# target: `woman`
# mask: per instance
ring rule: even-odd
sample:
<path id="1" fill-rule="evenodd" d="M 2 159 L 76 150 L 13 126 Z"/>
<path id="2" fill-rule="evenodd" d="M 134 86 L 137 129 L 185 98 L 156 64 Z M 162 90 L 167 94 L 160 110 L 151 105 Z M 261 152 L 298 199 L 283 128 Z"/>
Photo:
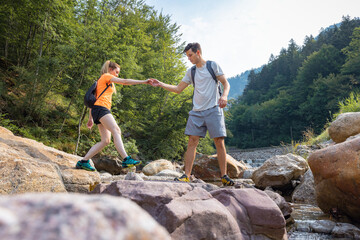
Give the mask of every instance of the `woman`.
<path id="1" fill-rule="evenodd" d="M 150 80 L 142 80 L 122 79 L 118 77 L 120 70 L 120 66 L 114 62 L 106 61 L 102 67 L 100 80 L 98 80 L 96 94 L 98 96 L 103 92 L 103 93 L 96 101 L 93 108 L 91 110 L 90 108 L 89 119 L 86 126 L 91 129 L 94 123 L 97 124 L 101 137 L 101 141 L 95 144 L 88 152 L 83 159 L 77 162 L 76 167 L 78 169 L 84 169 L 90 171 L 95 171 L 96 169 L 90 164 L 89 159 L 91 158 L 99 152 L 111 142 L 111 135 L 113 135 L 114 143 L 116 148 L 123 160 L 122 165 L 125 168 L 139 165 L 142 161 L 135 160 L 128 156 L 124 148 L 121 136 L 121 131 L 110 111 L 112 99 L 112 94 L 116 91 L 114 83 L 126 85 L 148 84 Z M 104 93 L 103 91 L 110 83 L 110 85 Z"/>

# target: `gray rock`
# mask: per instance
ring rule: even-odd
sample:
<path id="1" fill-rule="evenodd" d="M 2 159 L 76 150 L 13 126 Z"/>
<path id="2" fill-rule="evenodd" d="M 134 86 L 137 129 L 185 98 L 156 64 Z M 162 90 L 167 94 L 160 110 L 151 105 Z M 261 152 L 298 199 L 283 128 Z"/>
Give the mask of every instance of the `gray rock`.
<path id="1" fill-rule="evenodd" d="M 292 194 L 292 202 L 297 203 L 304 203 L 309 204 L 316 205 L 316 198 L 314 180 L 313 174 L 312 173 L 310 168 L 304 175 L 300 184 L 295 189 Z"/>
<path id="2" fill-rule="evenodd" d="M 166 169 L 164 170 L 163 170 L 156 174 L 155 176 L 162 176 L 169 177 L 173 178 L 182 176 L 182 173 L 179 172 L 174 170 Z"/>
<path id="3" fill-rule="evenodd" d="M 360 229 L 353 225 L 348 223 L 336 223 L 336 225 L 333 229 L 331 233 L 332 235 L 333 236 L 337 238 L 345 238 L 356 239 L 360 239 Z"/>
<path id="4" fill-rule="evenodd" d="M 122 239 L 157 239 L 170 240 L 170 237 L 166 230 L 160 225 L 145 211 L 128 199 L 106 195 L 87 195 L 58 193 L 58 194 L 43 193 L 39 194 L 26 194 L 0 197 L 0 239 L 13 240 L 46 240 L 50 239 L 63 240 L 73 239 L 80 240 L 99 239 L 103 240 Z"/>
<path id="5" fill-rule="evenodd" d="M 129 172 L 125 177 L 125 180 L 130 180 L 141 181 L 145 181 L 139 176 L 140 175 L 133 172 Z"/>
<path id="6" fill-rule="evenodd" d="M 291 184 L 291 180 L 295 180 L 300 178 L 300 176 L 304 174 L 308 168 L 306 160 L 300 156 L 295 155 L 290 153 L 286 155 L 278 155 L 266 160 L 264 164 L 255 171 L 252 176 L 252 179 L 257 187 L 261 188 L 265 188 L 269 186 L 274 187 L 281 187 L 286 185 Z"/>
<path id="7" fill-rule="evenodd" d="M 101 157 L 95 157 L 92 159 L 97 170 L 98 171 L 105 171 L 113 175 L 118 175 L 125 172 L 122 167 L 122 163 L 118 158 L 114 157 L 103 156 Z"/>
<path id="8" fill-rule="evenodd" d="M 328 220 L 317 220 L 314 222 L 310 223 L 310 227 L 312 231 L 318 233 L 331 234 L 331 233 L 334 228 L 336 224 L 334 221 Z"/>
<path id="9" fill-rule="evenodd" d="M 255 169 L 251 168 L 253 169 L 248 169 L 244 170 L 242 178 L 247 179 L 252 179 L 252 176 L 253 172 L 257 169 Z"/>

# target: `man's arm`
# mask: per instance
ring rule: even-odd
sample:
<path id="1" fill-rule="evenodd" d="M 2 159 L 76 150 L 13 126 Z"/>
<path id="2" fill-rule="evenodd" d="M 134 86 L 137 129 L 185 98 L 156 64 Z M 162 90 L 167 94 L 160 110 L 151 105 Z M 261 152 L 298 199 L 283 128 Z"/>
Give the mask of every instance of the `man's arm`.
<path id="1" fill-rule="evenodd" d="M 178 94 L 182 92 L 189 84 L 185 83 L 186 82 L 181 81 L 177 86 L 164 83 L 156 79 L 152 79 L 150 80 L 151 85 L 157 87 L 162 87 L 164 89 Z"/>
<path id="2" fill-rule="evenodd" d="M 229 92 L 230 88 L 230 84 L 229 83 L 225 77 L 225 75 L 220 75 L 222 76 L 217 76 L 217 79 L 221 82 L 224 87 L 224 90 L 222 95 L 219 100 L 219 104 L 220 108 L 224 108 L 227 104 L 227 99 Z"/>

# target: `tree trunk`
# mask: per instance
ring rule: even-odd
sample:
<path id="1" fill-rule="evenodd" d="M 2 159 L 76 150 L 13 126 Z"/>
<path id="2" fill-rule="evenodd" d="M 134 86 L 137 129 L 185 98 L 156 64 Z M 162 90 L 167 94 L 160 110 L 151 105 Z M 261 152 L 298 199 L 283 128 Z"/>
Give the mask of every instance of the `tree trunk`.
<path id="1" fill-rule="evenodd" d="M 85 106 L 84 105 L 82 113 L 79 119 L 78 130 L 78 136 L 75 150 L 74 154 L 76 155 L 78 150 L 79 142 L 80 144 L 81 134 L 81 126 L 83 121 L 85 117 L 87 107 Z"/>

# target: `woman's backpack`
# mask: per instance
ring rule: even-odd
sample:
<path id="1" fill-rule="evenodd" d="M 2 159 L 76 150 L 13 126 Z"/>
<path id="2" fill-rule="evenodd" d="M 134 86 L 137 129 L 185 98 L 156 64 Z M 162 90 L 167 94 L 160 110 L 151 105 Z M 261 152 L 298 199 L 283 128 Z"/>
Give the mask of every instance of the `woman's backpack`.
<path id="1" fill-rule="evenodd" d="M 97 100 L 99 98 L 100 98 L 103 93 L 108 89 L 108 87 L 112 85 L 111 83 L 107 84 L 107 86 L 102 92 L 99 96 L 100 97 L 96 98 L 96 94 L 97 82 L 96 80 L 91 86 L 86 93 L 84 97 L 84 103 L 88 108 L 92 108 Z"/>

